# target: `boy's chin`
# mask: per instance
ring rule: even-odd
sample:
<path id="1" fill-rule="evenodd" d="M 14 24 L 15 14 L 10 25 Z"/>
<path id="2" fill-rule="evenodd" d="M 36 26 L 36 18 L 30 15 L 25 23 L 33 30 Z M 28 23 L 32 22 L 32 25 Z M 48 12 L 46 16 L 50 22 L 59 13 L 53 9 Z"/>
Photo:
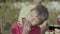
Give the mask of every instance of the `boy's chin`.
<path id="1" fill-rule="evenodd" d="M 31 25 L 34 26 L 36 25 Z"/>
<path id="2" fill-rule="evenodd" d="M 37 26 L 37 24 L 32 24 L 32 26 Z"/>
<path id="3" fill-rule="evenodd" d="M 32 24 L 32 26 L 36 26 L 41 25 L 44 23 L 41 23 L 37 24 Z"/>

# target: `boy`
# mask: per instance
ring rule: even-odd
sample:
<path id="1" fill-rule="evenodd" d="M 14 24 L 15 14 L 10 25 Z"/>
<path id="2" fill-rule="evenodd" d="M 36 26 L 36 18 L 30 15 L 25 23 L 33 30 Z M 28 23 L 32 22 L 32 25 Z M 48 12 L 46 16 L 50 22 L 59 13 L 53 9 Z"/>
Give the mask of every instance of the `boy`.
<path id="1" fill-rule="evenodd" d="M 24 21 L 24 25 L 23 25 L 20 24 L 20 26 L 17 22 L 12 25 L 12 34 L 42 34 L 41 31 L 40 25 L 42 25 L 44 21 L 48 18 L 49 14 L 48 11 L 44 6 L 40 5 L 41 6 L 38 6 L 32 9 L 28 15 L 27 19 Z M 24 17 L 24 19 L 25 19 L 25 18 Z"/>
<path id="2" fill-rule="evenodd" d="M 37 8 L 32 9 L 30 13 L 28 15 L 28 20 L 27 18 L 28 21 L 24 24 L 23 33 L 23 34 L 44 34 L 45 31 L 42 31 L 41 33 L 41 29 L 38 28 L 40 28 L 39 24 L 40 25 L 44 24 L 45 26 L 46 27 L 47 27 L 47 23 L 42 23 L 46 21 L 45 20 L 48 18 L 49 14 L 48 11 L 44 6 L 40 5 L 40 6 L 35 7 Z M 31 29 L 32 26 L 33 29 Z M 31 32 L 32 30 L 32 33 Z"/>

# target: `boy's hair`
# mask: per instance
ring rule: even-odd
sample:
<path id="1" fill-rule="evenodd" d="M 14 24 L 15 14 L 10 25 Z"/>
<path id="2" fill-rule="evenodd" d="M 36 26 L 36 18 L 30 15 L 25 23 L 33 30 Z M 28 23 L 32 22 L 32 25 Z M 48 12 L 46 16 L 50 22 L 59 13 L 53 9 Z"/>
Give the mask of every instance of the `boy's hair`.
<path id="1" fill-rule="evenodd" d="M 40 20 L 40 24 L 41 24 L 46 20 L 48 19 L 49 15 L 49 13 L 46 7 L 42 5 L 38 5 L 40 6 L 37 6 L 33 9 L 31 10 L 36 10 L 38 14 L 37 16 Z"/>

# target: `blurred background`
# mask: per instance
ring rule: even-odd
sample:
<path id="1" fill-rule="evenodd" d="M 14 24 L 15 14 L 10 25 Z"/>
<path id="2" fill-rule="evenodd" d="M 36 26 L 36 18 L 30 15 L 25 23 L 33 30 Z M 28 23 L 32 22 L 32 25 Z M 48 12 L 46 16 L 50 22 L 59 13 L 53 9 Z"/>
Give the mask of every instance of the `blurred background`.
<path id="1" fill-rule="evenodd" d="M 10 34 L 10 29 L 11 25 L 13 22 L 18 20 L 19 15 L 21 8 L 28 5 L 32 3 L 32 0 L 0 0 L 0 26 L 2 30 L 1 31 L 2 34 Z M 49 24 L 57 24 L 57 17 L 60 13 L 60 0 L 42 0 L 42 4 L 48 8 L 49 12 L 49 19 L 47 20 Z"/>

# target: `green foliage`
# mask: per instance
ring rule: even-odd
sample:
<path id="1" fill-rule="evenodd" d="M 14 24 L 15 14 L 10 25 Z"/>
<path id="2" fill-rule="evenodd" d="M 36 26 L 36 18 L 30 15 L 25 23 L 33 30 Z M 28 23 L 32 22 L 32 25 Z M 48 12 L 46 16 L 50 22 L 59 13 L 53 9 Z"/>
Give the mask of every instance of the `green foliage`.
<path id="1" fill-rule="evenodd" d="M 52 9 L 49 13 L 48 23 L 51 24 L 57 24 L 57 17 L 60 13 L 60 11 L 53 10 Z"/>
<path id="2" fill-rule="evenodd" d="M 20 12 L 19 9 L 15 9 L 13 8 L 13 9 L 9 9 L 9 8 L 7 8 L 6 6 L 1 6 L 1 8 L 0 8 L 0 15 L 1 17 L 0 17 L 1 19 L 0 20 L 2 20 L 4 24 L 6 22 L 12 23 L 14 20 L 18 19 L 19 12 Z M 8 12 L 7 9 L 9 9 Z M 2 17 L 4 17 L 2 18 Z M 3 20 L 2 20 L 3 19 Z"/>

